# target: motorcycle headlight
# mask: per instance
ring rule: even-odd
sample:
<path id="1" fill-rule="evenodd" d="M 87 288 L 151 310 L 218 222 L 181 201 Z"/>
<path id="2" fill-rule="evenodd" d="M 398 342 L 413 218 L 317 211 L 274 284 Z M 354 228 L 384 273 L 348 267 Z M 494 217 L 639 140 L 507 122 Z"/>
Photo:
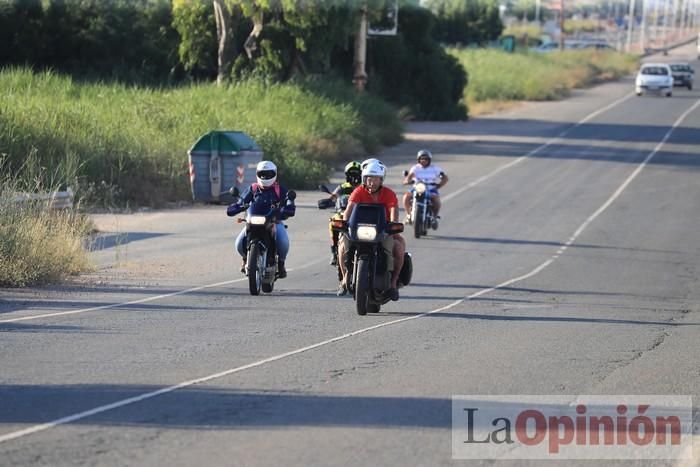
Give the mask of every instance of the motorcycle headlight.
<path id="1" fill-rule="evenodd" d="M 415 185 L 415 189 L 417 193 L 421 194 L 425 193 L 426 189 L 427 188 L 425 184 L 421 182 L 420 182 Z"/>
<path id="2" fill-rule="evenodd" d="M 248 220 L 249 223 L 255 225 L 264 225 L 266 221 L 266 217 L 264 216 L 250 216 Z"/>
<path id="3" fill-rule="evenodd" d="M 357 237 L 359 240 L 370 241 L 374 240 L 376 238 L 377 232 L 375 225 L 360 225 L 357 229 Z"/>

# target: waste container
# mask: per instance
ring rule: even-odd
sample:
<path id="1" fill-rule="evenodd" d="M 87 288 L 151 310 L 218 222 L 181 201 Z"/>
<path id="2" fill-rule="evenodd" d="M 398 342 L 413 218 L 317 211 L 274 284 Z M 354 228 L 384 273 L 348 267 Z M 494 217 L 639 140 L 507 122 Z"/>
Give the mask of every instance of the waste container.
<path id="1" fill-rule="evenodd" d="M 237 186 L 242 192 L 245 187 L 254 182 L 256 178 L 255 171 L 257 163 L 262 160 L 263 152 L 254 140 L 247 134 L 239 131 L 212 131 L 201 136 L 188 152 L 189 158 L 189 172 L 193 201 L 227 203 L 232 201 L 229 191 L 230 187 Z"/>

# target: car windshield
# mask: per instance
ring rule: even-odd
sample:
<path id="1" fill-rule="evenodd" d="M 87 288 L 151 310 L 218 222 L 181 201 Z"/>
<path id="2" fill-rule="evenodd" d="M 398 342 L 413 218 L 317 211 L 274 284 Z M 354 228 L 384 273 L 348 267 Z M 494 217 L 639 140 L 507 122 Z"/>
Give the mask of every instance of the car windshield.
<path id="1" fill-rule="evenodd" d="M 646 75 L 668 75 L 668 70 L 664 67 L 646 67 L 641 69 L 641 74 Z"/>
<path id="2" fill-rule="evenodd" d="M 671 70 L 674 71 L 689 71 L 689 66 L 687 65 L 671 65 Z"/>

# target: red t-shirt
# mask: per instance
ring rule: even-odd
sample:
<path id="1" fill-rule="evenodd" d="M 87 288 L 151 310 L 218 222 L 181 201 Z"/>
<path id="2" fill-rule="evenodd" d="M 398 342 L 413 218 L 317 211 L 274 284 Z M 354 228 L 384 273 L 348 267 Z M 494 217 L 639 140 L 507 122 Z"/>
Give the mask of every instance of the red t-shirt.
<path id="1" fill-rule="evenodd" d="M 390 219 L 390 209 L 394 207 L 398 207 L 398 199 L 394 191 L 389 188 L 382 186 L 378 193 L 372 194 L 366 189 L 364 185 L 359 185 L 350 195 L 349 202 L 357 203 L 378 204 L 384 205 L 386 212 L 386 218 L 388 222 Z"/>

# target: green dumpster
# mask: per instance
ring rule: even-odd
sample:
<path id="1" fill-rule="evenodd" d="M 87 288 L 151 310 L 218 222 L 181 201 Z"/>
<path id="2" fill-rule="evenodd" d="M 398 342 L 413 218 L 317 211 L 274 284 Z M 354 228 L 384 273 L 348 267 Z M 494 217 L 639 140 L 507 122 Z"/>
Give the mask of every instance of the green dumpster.
<path id="1" fill-rule="evenodd" d="M 236 131 L 220 131 L 216 130 L 202 135 L 188 152 L 189 160 L 189 174 L 193 200 L 203 202 L 230 202 L 229 188 L 236 186 L 241 191 L 256 180 L 255 172 L 256 164 L 263 159 L 263 152 L 254 140 L 244 132 Z"/>

